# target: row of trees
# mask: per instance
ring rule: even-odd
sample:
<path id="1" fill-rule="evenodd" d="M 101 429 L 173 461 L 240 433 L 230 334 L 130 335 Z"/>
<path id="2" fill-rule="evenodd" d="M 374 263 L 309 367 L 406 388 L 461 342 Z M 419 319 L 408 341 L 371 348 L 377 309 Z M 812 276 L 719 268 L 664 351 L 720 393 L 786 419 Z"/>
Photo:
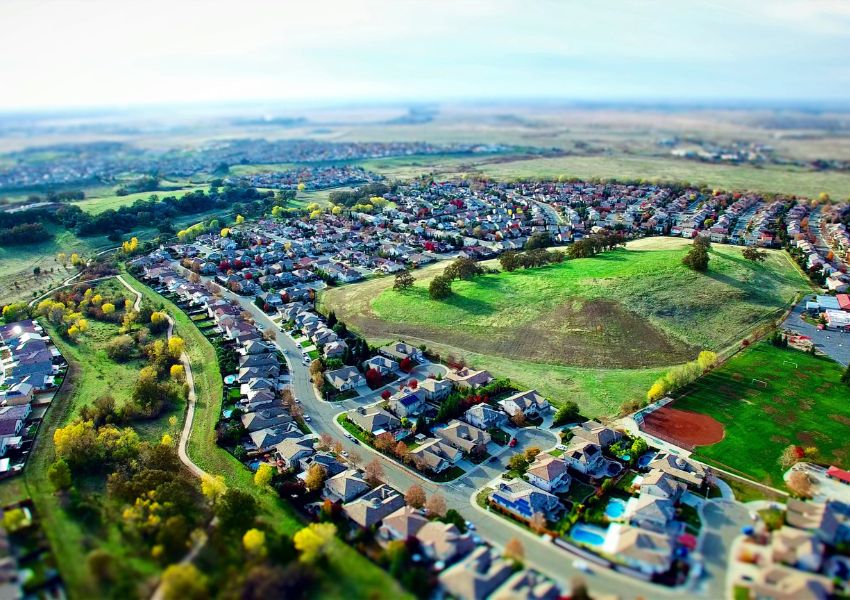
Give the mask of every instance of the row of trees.
<path id="1" fill-rule="evenodd" d="M 470 280 L 487 272 L 481 265 L 471 258 L 464 257 L 460 257 L 456 259 L 445 268 L 443 274 L 436 277 L 432 280 L 429 286 L 429 295 L 432 299 L 439 300 L 445 299 L 452 294 L 451 285 L 455 279 L 466 280 Z"/>

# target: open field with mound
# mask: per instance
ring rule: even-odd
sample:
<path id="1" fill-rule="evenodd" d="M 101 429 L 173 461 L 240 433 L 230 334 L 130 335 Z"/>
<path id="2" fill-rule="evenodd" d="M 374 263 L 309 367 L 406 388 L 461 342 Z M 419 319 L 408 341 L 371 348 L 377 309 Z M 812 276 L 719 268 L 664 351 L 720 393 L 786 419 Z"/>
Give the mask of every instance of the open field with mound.
<path id="1" fill-rule="evenodd" d="M 682 397 L 670 405 L 675 409 L 697 412 L 711 417 L 723 425 L 726 434 L 718 444 L 697 447 L 695 454 L 696 458 L 776 487 L 783 488 L 782 474 L 784 470 L 777 462 L 784 448 L 791 444 L 818 449 L 813 461 L 850 467 L 850 444 L 847 433 L 850 422 L 849 389 L 839 381 L 842 373 L 840 365 L 826 358 L 816 357 L 794 350 L 777 348 L 763 341 L 736 355 L 721 367 L 686 388 Z"/>
<path id="2" fill-rule="evenodd" d="M 415 288 L 401 293 L 392 290 L 393 278 L 383 278 L 327 291 L 320 299 L 324 310 L 335 310 L 338 316 L 373 340 L 410 339 L 455 355 L 474 354 L 473 364 L 485 366 L 508 376 L 487 357 L 506 362 L 528 363 L 539 365 L 556 365 L 584 371 L 582 380 L 601 370 L 619 370 L 623 375 L 640 374 L 642 396 L 651 379 L 644 369 L 657 373 L 665 367 L 693 359 L 702 348 L 721 349 L 735 343 L 761 322 L 779 317 L 807 284 L 782 252 L 772 252 L 765 263 L 757 265 L 742 259 L 740 247 L 714 246 L 709 273 L 699 275 L 680 264 L 688 243 L 683 240 L 652 238 L 593 258 L 567 261 L 559 265 L 482 276 L 472 281 L 455 281 L 451 298 L 441 302 L 428 298 L 427 284 L 446 264 L 433 265 L 418 272 Z M 603 414 L 630 397 L 621 397 L 612 405 L 592 400 L 592 385 L 578 395 L 595 414 Z M 573 396 L 560 393 L 555 380 L 546 392 L 557 401 Z M 519 377 L 518 381 L 538 385 L 532 377 Z M 561 379 L 572 380 L 578 373 L 572 373 Z"/>

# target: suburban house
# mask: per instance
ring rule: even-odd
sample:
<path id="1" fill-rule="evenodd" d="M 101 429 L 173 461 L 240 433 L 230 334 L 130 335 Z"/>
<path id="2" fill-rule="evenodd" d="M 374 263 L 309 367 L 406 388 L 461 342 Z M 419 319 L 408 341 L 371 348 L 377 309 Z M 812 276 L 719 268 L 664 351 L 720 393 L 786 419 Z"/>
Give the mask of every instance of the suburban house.
<path id="1" fill-rule="evenodd" d="M 531 390 L 518 393 L 498 402 L 499 406 L 509 415 L 513 417 L 521 413 L 527 418 L 535 418 L 543 414 L 550 406 L 547 400 L 535 390 Z"/>
<path id="2" fill-rule="evenodd" d="M 407 358 L 418 363 L 423 361 L 423 354 L 419 349 L 409 344 L 402 342 L 395 342 L 383 347 L 379 349 L 379 353 L 389 358 L 399 362 Z"/>
<path id="3" fill-rule="evenodd" d="M 405 417 L 409 418 L 420 414 L 425 407 L 424 394 L 421 395 L 414 392 L 402 391 L 392 396 L 387 402 L 391 411 L 400 418 Z"/>
<path id="4" fill-rule="evenodd" d="M 377 406 L 362 406 L 347 413 L 348 419 L 363 430 L 376 436 L 382 433 L 394 431 L 400 427 L 401 423 L 397 417 Z"/>
<path id="5" fill-rule="evenodd" d="M 536 600 L 558 600 L 562 597 L 560 589 L 552 581 L 533 571 L 525 569 L 514 574 L 499 588 L 490 596 L 491 600 L 515 600 L 519 599 Z"/>
<path id="6" fill-rule="evenodd" d="M 462 417 L 464 421 L 476 427 L 486 430 L 503 427 L 507 422 L 507 417 L 505 413 L 494 409 L 485 403 L 481 403 L 473 406 L 466 411 Z"/>
<path id="7" fill-rule="evenodd" d="M 707 474 L 706 468 L 695 462 L 668 452 L 661 452 L 649 463 L 648 467 L 653 470 L 658 469 L 685 483 L 690 486 L 701 487 L 705 481 Z"/>
<path id="8" fill-rule="evenodd" d="M 361 477 L 359 472 L 353 469 L 349 469 L 326 479 L 324 486 L 324 497 L 334 502 L 346 503 L 369 491 L 370 487 Z"/>
<path id="9" fill-rule="evenodd" d="M 378 355 L 363 362 L 363 368 L 365 372 L 370 369 L 374 369 L 382 375 L 386 375 L 395 371 L 398 369 L 398 363 L 384 356 Z"/>
<path id="10" fill-rule="evenodd" d="M 485 431 L 471 425 L 462 422 L 455 419 L 451 421 L 444 427 L 438 429 L 434 429 L 433 433 L 437 438 L 462 451 L 466 454 L 477 452 L 481 453 L 486 452 L 486 446 L 491 440 L 490 435 Z"/>
<path id="11" fill-rule="evenodd" d="M 418 510 L 408 506 L 403 507 L 384 518 L 378 534 L 385 540 L 406 540 L 416 536 L 420 529 L 429 522 Z"/>
<path id="12" fill-rule="evenodd" d="M 509 481 L 501 481 L 490 495 L 489 500 L 494 504 L 511 514 L 523 520 L 529 520 L 536 513 L 542 513 L 548 520 L 554 520 L 564 508 L 557 496 L 542 490 L 521 479 L 516 479 Z"/>
<path id="13" fill-rule="evenodd" d="M 628 525 L 623 525 L 620 529 L 612 553 L 622 560 L 631 567 L 648 575 L 664 573 L 670 569 L 675 548 L 675 542 L 671 536 L 646 530 Z"/>
<path id="14" fill-rule="evenodd" d="M 451 381 L 447 380 L 440 380 L 429 377 L 419 383 L 419 388 L 423 393 L 426 400 L 435 402 L 445 399 L 450 393 L 453 387 Z"/>
<path id="15" fill-rule="evenodd" d="M 293 421 L 285 424 L 258 430 L 250 433 L 249 436 L 253 444 L 255 451 L 260 453 L 269 451 L 278 444 L 286 439 L 295 438 L 301 438 L 304 434 Z"/>
<path id="16" fill-rule="evenodd" d="M 628 501 L 625 514 L 631 525 L 660 533 L 678 533 L 681 528 L 681 523 L 675 521 L 676 511 L 673 501 L 645 494 L 641 494 L 638 498 L 632 498 Z"/>
<path id="17" fill-rule="evenodd" d="M 676 503 L 687 489 L 687 485 L 665 472 L 660 470 L 653 470 L 642 478 L 639 484 L 641 497 L 645 495 L 668 500 Z"/>
<path id="18" fill-rule="evenodd" d="M 595 421 L 588 421 L 572 428 L 571 430 L 574 436 L 598 445 L 602 448 L 606 448 L 615 442 L 622 438 L 622 434 Z"/>
<path id="19" fill-rule="evenodd" d="M 448 594 L 460 600 L 484 600 L 514 573 L 513 563 L 502 558 L 499 552 L 493 548 L 482 546 L 477 548 L 466 558 L 441 573 L 439 577 L 440 583 Z"/>
<path id="20" fill-rule="evenodd" d="M 597 445 L 587 441 L 581 440 L 576 440 L 567 448 L 562 457 L 568 464 L 572 468 L 584 474 L 592 474 L 598 470 L 604 463 L 604 458 L 601 448 Z"/>
<path id="21" fill-rule="evenodd" d="M 347 517 L 362 528 L 367 529 L 379 523 L 385 518 L 405 505 L 404 497 L 397 491 L 384 484 L 376 488 L 357 499 L 344 505 L 343 510 Z"/>
<path id="22" fill-rule="evenodd" d="M 440 561 L 447 563 L 470 552 L 476 546 L 469 533 L 461 534 L 455 525 L 434 520 L 428 522 L 421 527 L 416 535 L 423 551 L 428 558 L 434 561 Z"/>
<path id="23" fill-rule="evenodd" d="M 340 391 L 345 391 L 354 389 L 360 386 L 366 385 L 366 380 L 355 367 L 350 366 L 346 366 L 332 371 L 325 372 L 325 378 L 328 383 L 336 389 Z"/>
<path id="24" fill-rule="evenodd" d="M 276 453 L 284 468 L 290 468 L 295 470 L 299 470 L 300 466 L 299 462 L 315 453 L 314 447 L 316 442 L 316 438 L 307 436 L 300 438 L 286 439 L 275 446 Z"/>
<path id="25" fill-rule="evenodd" d="M 464 367 L 457 370 L 450 370 L 446 377 L 454 386 L 463 389 L 475 389 L 483 386 L 493 381 L 493 377 L 486 370 L 475 371 Z"/>
<path id="26" fill-rule="evenodd" d="M 769 598 L 773 600 L 823 600 L 832 597 L 834 586 L 833 581 L 828 577 L 798 570 L 778 564 L 771 563 L 756 570 L 750 581 L 738 582 L 735 583 L 749 589 L 752 598 Z"/>
<path id="27" fill-rule="evenodd" d="M 462 457 L 461 451 L 438 439 L 432 438 L 424 441 L 417 447 L 410 451 L 410 455 L 417 467 L 423 470 L 429 470 L 435 473 L 441 472 L 447 469 L 452 465 L 458 462 Z"/>
<path id="28" fill-rule="evenodd" d="M 569 488 L 572 479 L 568 473 L 568 466 L 567 462 L 559 458 L 546 453 L 537 454 L 536 460 L 528 467 L 526 474 L 529 482 L 547 492 L 564 491 Z"/>
<path id="29" fill-rule="evenodd" d="M 806 571 L 816 572 L 820 570 L 823 560 L 825 547 L 823 542 L 814 537 L 808 532 L 785 525 L 772 532 L 771 539 L 771 549 L 773 561 Z"/>

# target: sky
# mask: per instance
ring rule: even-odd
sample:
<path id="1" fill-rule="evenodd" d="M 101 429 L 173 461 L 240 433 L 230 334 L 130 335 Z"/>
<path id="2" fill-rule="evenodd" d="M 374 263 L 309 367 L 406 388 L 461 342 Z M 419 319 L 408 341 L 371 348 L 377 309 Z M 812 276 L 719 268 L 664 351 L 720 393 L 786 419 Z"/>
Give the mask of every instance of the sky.
<path id="1" fill-rule="evenodd" d="M 30 109 L 276 100 L 285 102 L 420 101 L 524 99 L 598 101 L 701 101 L 850 102 L 850 0 L 799 0 L 239 0 L 144 0 L 1 0 L 0 15 L 0 109 Z"/>

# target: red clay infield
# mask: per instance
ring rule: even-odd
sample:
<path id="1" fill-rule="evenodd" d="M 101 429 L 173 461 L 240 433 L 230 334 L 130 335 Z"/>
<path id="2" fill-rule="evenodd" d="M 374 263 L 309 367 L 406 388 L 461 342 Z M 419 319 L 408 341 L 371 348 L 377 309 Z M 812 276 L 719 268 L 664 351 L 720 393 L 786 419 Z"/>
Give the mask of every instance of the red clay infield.
<path id="1" fill-rule="evenodd" d="M 692 449 L 697 446 L 702 446 L 714 444 L 722 440 L 724 436 L 724 428 L 722 424 L 710 416 L 688 411 L 679 410 L 665 406 L 651 413 L 645 417 L 641 429 L 649 434 L 687 449 Z"/>

